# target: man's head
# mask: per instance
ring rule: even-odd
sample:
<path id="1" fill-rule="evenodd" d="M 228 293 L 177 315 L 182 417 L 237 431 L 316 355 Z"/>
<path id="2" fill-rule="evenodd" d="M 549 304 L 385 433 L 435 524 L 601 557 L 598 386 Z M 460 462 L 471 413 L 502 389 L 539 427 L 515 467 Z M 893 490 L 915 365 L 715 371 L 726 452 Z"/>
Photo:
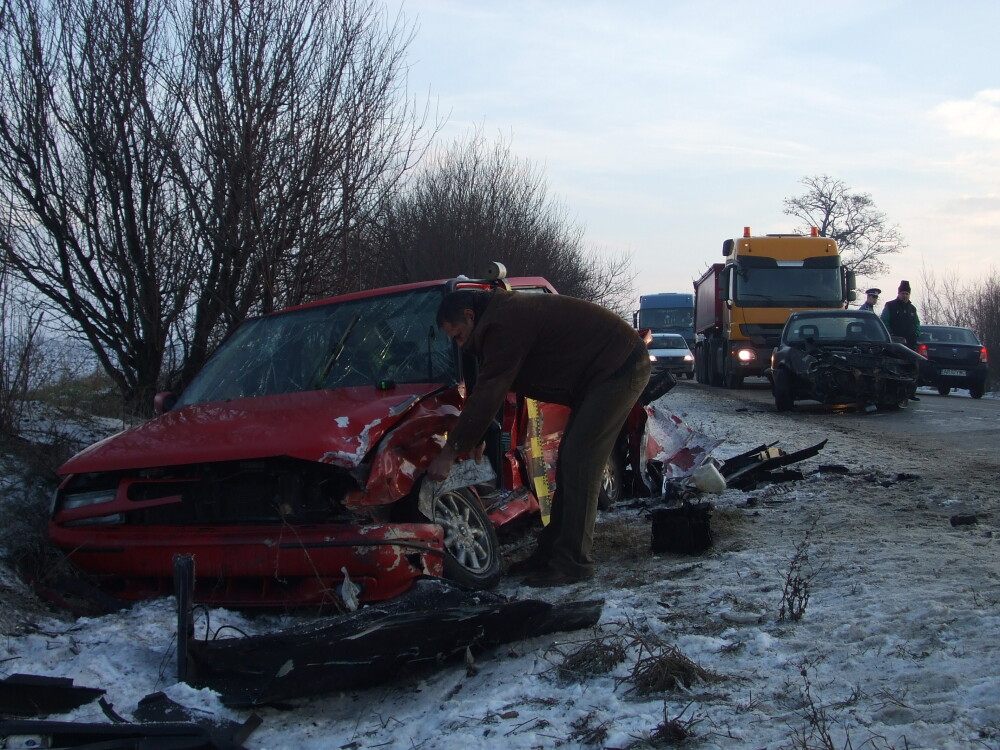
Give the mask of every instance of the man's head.
<path id="1" fill-rule="evenodd" d="M 476 323 L 489 300 L 491 292 L 487 290 L 475 289 L 460 289 L 448 293 L 443 299 L 437 311 L 437 323 L 444 333 L 454 340 L 463 349 L 469 340 Z"/>
<path id="2" fill-rule="evenodd" d="M 897 298 L 902 301 L 908 301 L 910 297 L 911 288 L 909 282 L 906 280 L 902 280 L 899 285 L 898 290 L 898 294 Z"/>
<path id="3" fill-rule="evenodd" d="M 866 300 L 867 304 L 872 305 L 876 304 L 881 293 L 881 289 L 877 288 L 871 288 L 866 290 Z"/>

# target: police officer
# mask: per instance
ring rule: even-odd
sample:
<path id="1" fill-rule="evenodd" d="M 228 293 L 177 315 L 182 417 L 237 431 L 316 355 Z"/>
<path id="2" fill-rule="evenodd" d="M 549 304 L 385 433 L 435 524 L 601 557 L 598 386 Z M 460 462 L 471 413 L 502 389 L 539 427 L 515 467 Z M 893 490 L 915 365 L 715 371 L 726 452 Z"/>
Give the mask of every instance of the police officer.
<path id="1" fill-rule="evenodd" d="M 865 310 L 874 312 L 879 296 L 881 293 L 881 289 L 877 288 L 871 288 L 866 290 L 866 301 L 860 305 L 858 309 L 861 311 L 865 311 Z"/>

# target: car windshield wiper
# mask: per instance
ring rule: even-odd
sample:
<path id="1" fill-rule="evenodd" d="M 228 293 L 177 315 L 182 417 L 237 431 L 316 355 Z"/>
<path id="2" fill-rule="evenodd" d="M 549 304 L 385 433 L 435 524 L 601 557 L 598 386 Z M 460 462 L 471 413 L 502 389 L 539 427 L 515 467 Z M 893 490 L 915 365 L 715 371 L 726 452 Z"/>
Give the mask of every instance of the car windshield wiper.
<path id="1" fill-rule="evenodd" d="M 313 388 L 317 389 L 321 388 L 327 377 L 344 350 L 346 342 L 362 316 L 359 313 L 355 315 L 347 326 L 314 380 Z"/>

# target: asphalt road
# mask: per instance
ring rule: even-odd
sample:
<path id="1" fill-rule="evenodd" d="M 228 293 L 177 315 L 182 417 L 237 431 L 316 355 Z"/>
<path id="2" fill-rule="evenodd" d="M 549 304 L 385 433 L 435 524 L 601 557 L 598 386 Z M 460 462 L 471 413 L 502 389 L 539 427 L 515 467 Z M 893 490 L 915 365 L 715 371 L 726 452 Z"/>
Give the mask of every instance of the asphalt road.
<path id="1" fill-rule="evenodd" d="M 902 440 L 937 450 L 945 454 L 958 454 L 985 467 L 994 466 L 1000 472 L 1000 398 L 971 399 L 964 390 L 942 397 L 933 390 L 922 389 L 918 392 L 919 402 L 910 402 L 907 408 L 895 411 L 880 411 L 870 414 L 859 413 L 853 406 L 831 406 L 808 401 L 797 401 L 793 410 L 780 415 L 791 420 L 815 422 L 818 429 L 831 414 L 841 415 L 870 435 L 879 434 L 894 442 Z M 734 399 L 763 410 L 775 410 L 769 382 L 762 378 L 747 378 L 744 388 L 735 390 L 717 388 L 685 380 L 679 386 L 718 391 Z"/>

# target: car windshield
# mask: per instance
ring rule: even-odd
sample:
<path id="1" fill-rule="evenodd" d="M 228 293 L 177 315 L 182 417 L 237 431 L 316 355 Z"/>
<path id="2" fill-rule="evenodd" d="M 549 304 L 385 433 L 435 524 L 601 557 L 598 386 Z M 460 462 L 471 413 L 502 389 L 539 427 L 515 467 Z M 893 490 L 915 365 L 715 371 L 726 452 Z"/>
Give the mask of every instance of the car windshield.
<path id="1" fill-rule="evenodd" d="M 820 258 L 825 264 L 782 265 L 772 261 L 770 265 L 757 265 L 745 259 L 739 262 L 735 281 L 734 298 L 737 303 L 768 307 L 820 307 L 837 305 L 843 301 L 841 284 L 840 267 L 836 263 L 836 258 Z"/>
<path id="2" fill-rule="evenodd" d="M 788 343 L 803 342 L 809 340 L 816 342 L 845 341 L 862 341 L 882 343 L 889 343 L 887 331 L 877 318 L 872 315 L 858 316 L 842 315 L 840 316 L 809 316 L 790 319 L 784 331 L 784 340 Z"/>
<path id="3" fill-rule="evenodd" d="M 925 327 L 921 330 L 920 341 L 930 343 L 946 343 L 967 344 L 976 345 L 980 343 L 974 332 L 970 329 L 958 327 Z"/>
<path id="4" fill-rule="evenodd" d="M 436 328 L 436 312 L 444 291 L 443 287 L 432 287 L 387 295 L 374 296 L 308 307 L 253 319 L 241 325 L 217 351 L 180 397 L 178 406 L 221 400 L 314 390 L 370 385 L 386 379 L 399 383 L 452 383 L 458 378 L 454 344 Z"/>
<path id="5" fill-rule="evenodd" d="M 639 310 L 638 319 L 638 327 L 655 329 L 674 328 L 690 328 L 693 324 L 693 308 L 689 306 L 674 308 L 645 308 Z"/>
<path id="6" fill-rule="evenodd" d="M 679 335 L 675 335 L 653 334 L 651 342 L 648 347 L 650 349 L 686 349 L 687 345 L 683 337 Z"/>

